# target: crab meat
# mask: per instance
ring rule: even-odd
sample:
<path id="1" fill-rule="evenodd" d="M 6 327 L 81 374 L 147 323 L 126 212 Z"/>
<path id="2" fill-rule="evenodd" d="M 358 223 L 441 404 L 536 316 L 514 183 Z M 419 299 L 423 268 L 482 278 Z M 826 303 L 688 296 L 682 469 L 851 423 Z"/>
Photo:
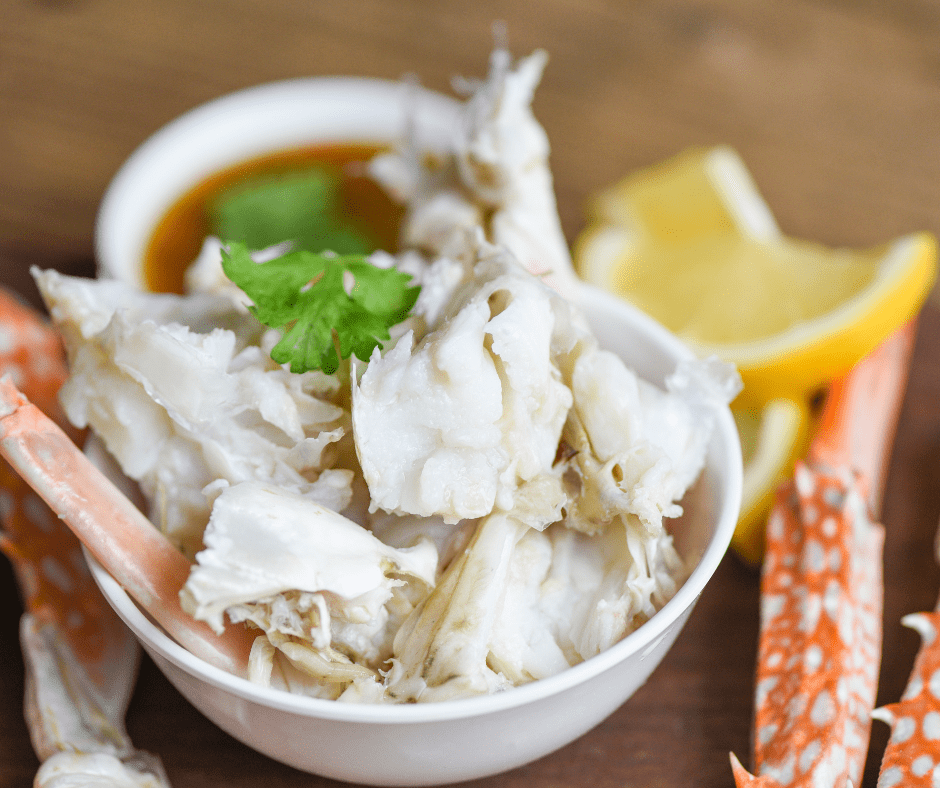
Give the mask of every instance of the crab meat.
<path id="1" fill-rule="evenodd" d="M 675 518 L 683 513 L 678 503 L 704 466 L 707 441 L 712 430 L 717 406 L 731 401 L 740 390 L 740 381 L 732 366 L 713 357 L 703 361 L 683 361 L 666 381 L 666 392 L 641 379 L 614 354 L 592 347 L 576 358 L 573 376 L 574 406 L 565 428 L 563 441 L 575 453 L 571 463 L 581 482 L 581 493 L 568 510 L 569 525 L 590 532 L 619 514 L 635 516 L 653 538 L 662 535 L 664 517 Z"/>
<path id="2" fill-rule="evenodd" d="M 201 552 L 180 595 L 184 609 L 222 633 L 224 612 L 235 622 L 248 621 L 265 633 L 268 641 L 301 665 L 314 661 L 318 678 L 348 681 L 350 662 L 375 670 L 389 656 L 391 637 L 404 613 L 410 612 L 413 598 L 422 598 L 434 583 L 438 557 L 434 544 L 423 539 L 411 548 L 397 549 L 386 545 L 361 526 L 308 499 L 273 486 L 248 482 L 223 489 L 213 504 L 212 517 L 204 537 L 206 549 Z M 269 651 L 254 654 L 256 674 L 273 654 Z M 304 660 L 300 655 L 304 645 L 312 652 Z"/>
<path id="3" fill-rule="evenodd" d="M 435 256 L 452 254 L 463 245 L 467 232 L 483 226 L 490 241 L 508 249 L 526 268 L 569 297 L 576 297 L 577 285 L 567 244 L 559 222 L 549 162 L 550 149 L 547 136 L 531 111 L 531 103 L 548 57 L 540 50 L 514 65 L 508 50 L 496 48 L 491 57 L 489 77 L 483 82 L 463 81 L 464 90 L 471 95 L 464 106 L 450 150 L 429 157 L 411 143 L 401 151 L 377 157 L 370 166 L 372 174 L 409 207 L 402 231 L 403 244 Z"/>
<path id="4" fill-rule="evenodd" d="M 383 357 L 376 350 L 359 384 L 353 386 L 353 430 L 361 466 L 372 497 L 372 507 L 396 513 L 443 517 L 447 523 L 487 515 L 495 508 L 510 512 L 517 486 L 543 476 L 557 491 L 545 499 L 546 506 L 533 513 L 532 523 L 540 528 L 559 518 L 564 498 L 557 473 L 552 469 L 561 431 L 572 400 L 570 390 L 562 381 L 555 356 L 569 349 L 577 337 L 567 329 L 567 307 L 557 296 L 525 272 L 509 257 L 490 248 L 474 268 L 472 280 L 456 295 L 449 314 L 414 349 L 409 334 Z"/>
<path id="5" fill-rule="evenodd" d="M 169 783 L 161 767 L 146 758 L 144 753 L 138 754 L 138 764 L 132 765 L 109 753 L 89 753 L 62 751 L 44 762 L 37 773 L 33 785 L 38 788 L 169 788 Z"/>
<path id="6" fill-rule="evenodd" d="M 48 271 L 36 273 L 36 280 L 58 328 L 66 339 L 71 373 L 59 396 L 72 424 L 92 427 L 128 477 L 138 482 L 151 504 L 151 516 L 178 547 L 191 556 L 199 549 L 201 536 L 209 517 L 209 502 L 202 489 L 215 482 L 268 481 L 340 510 L 351 502 L 351 471 L 331 468 L 330 449 L 346 432 L 349 414 L 331 400 L 337 385 L 317 372 L 296 376 L 274 364 L 260 346 L 263 341 L 254 318 L 239 311 L 225 297 L 147 295 L 118 282 L 85 280 Z"/>

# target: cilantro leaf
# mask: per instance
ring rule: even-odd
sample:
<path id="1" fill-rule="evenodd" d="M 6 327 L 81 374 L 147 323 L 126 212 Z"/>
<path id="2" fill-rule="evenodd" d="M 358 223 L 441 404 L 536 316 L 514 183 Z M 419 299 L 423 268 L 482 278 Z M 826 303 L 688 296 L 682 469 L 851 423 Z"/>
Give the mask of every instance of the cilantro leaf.
<path id="1" fill-rule="evenodd" d="M 293 241 L 293 248 L 319 252 L 327 249 L 342 254 L 367 254 L 377 247 L 368 232 L 343 212 L 340 199 L 341 174 L 333 169 L 317 167 L 305 171 L 266 176 L 250 179 L 223 191 L 209 207 L 211 231 L 224 241 L 240 241 L 254 251 L 287 240 Z"/>
<path id="2" fill-rule="evenodd" d="M 319 369 L 330 374 L 338 370 L 337 347 L 343 360 L 353 355 L 367 361 L 374 348 L 390 338 L 389 328 L 405 319 L 416 302 L 420 287 L 407 285 L 412 277 L 395 269 L 381 269 L 371 264 L 361 255 L 333 255 L 300 250 L 263 263 L 254 263 L 246 244 L 232 242 L 222 252 L 224 273 L 249 296 L 255 305 L 250 309 L 262 323 L 284 333 L 270 355 L 279 364 L 289 363 L 293 373 Z M 345 287 L 344 277 L 353 279 L 349 293 Z"/>

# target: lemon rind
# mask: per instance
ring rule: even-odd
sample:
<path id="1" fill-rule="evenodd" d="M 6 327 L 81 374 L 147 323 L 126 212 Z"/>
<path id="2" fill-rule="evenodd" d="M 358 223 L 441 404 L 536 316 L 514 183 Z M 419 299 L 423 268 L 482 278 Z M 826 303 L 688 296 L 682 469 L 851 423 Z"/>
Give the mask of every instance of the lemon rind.
<path id="1" fill-rule="evenodd" d="M 868 288 L 831 311 L 765 340 L 736 344 L 715 345 L 686 341 L 698 355 L 716 354 L 736 364 L 744 380 L 747 397 L 761 402 L 772 395 L 806 393 L 845 372 L 874 349 L 888 336 L 917 315 L 931 291 L 937 276 L 937 241 L 930 233 L 916 233 L 899 238 L 889 245 L 873 282 Z"/>

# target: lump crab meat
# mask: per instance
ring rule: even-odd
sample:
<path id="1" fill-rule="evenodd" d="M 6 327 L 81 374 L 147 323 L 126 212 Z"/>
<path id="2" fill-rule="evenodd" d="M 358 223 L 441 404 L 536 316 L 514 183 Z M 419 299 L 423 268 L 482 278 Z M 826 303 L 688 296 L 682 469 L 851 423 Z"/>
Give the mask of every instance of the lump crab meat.
<path id="1" fill-rule="evenodd" d="M 195 565 L 181 593 L 183 608 L 221 633 L 224 613 L 234 622 L 249 621 L 265 634 L 267 641 L 254 647 L 249 670 L 255 679 L 268 684 L 274 664 L 274 646 L 302 671 L 327 684 L 344 685 L 350 681 L 379 679 L 375 669 L 389 657 L 392 637 L 401 619 L 434 583 L 438 556 L 433 542 L 421 540 L 411 548 L 397 549 L 383 543 L 364 528 L 314 501 L 266 484 L 247 482 L 224 488 L 214 502 L 210 521 L 204 536 L 206 548 L 197 555 Z"/>
<path id="2" fill-rule="evenodd" d="M 359 383 L 353 382 L 353 432 L 363 473 L 371 494 L 371 508 L 402 514 L 439 515 L 449 522 L 488 515 L 495 507 L 510 512 L 518 485 L 543 477 L 546 489 L 555 488 L 542 512 L 533 512 L 532 524 L 540 528 L 559 518 L 563 497 L 559 475 L 552 468 L 562 427 L 573 399 L 552 356 L 575 341 L 568 327 L 567 305 L 543 284 L 526 273 L 509 255 L 490 247 L 472 270 L 471 278 L 453 298 L 457 305 L 413 348 L 413 334 L 408 334 L 383 356 L 376 350 Z"/>
<path id="3" fill-rule="evenodd" d="M 485 81 L 461 80 L 460 85 L 469 96 L 460 114 L 450 149 L 429 156 L 409 140 L 400 151 L 377 156 L 370 165 L 371 174 L 408 207 L 402 230 L 403 245 L 435 256 L 451 254 L 462 245 L 466 233 L 482 227 L 488 240 L 508 249 L 528 270 L 571 298 L 577 291 L 576 279 L 558 215 L 549 160 L 550 147 L 546 133 L 532 113 L 531 103 L 547 60 L 546 52 L 538 51 L 514 64 L 508 50 L 497 47 L 491 56 L 489 73 Z"/>
<path id="4" fill-rule="evenodd" d="M 128 477 L 138 482 L 151 505 L 150 516 L 189 556 L 199 549 L 201 535 L 210 514 L 203 488 L 221 479 L 229 483 L 251 480 L 269 481 L 340 510 L 351 501 L 351 471 L 331 468 L 330 447 L 342 438 L 348 426 L 348 412 L 331 400 L 337 388 L 336 382 L 318 373 L 294 375 L 273 363 L 261 346 L 266 339 L 259 334 L 257 320 L 234 307 L 228 298 L 203 295 L 185 297 L 140 293 L 119 282 L 90 280 L 36 271 L 36 281 L 56 324 L 64 336 L 71 374 L 59 395 L 70 421 L 77 426 L 91 426 Z"/>

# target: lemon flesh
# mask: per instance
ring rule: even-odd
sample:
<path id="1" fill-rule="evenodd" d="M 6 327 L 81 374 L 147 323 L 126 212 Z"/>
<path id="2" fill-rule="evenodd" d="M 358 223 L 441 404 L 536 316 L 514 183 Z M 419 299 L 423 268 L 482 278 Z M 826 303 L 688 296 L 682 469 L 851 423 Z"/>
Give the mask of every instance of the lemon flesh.
<path id="1" fill-rule="evenodd" d="M 623 180 L 597 197 L 593 207 L 593 220 L 576 245 L 575 260 L 583 278 L 619 294 L 678 334 L 701 355 L 715 354 L 737 365 L 745 384 L 741 399 L 757 406 L 778 396 L 801 399 L 850 368 L 919 311 L 937 276 L 936 241 L 929 233 L 912 234 L 869 250 L 834 249 L 783 236 L 738 156 L 728 147 L 694 149 Z"/>

